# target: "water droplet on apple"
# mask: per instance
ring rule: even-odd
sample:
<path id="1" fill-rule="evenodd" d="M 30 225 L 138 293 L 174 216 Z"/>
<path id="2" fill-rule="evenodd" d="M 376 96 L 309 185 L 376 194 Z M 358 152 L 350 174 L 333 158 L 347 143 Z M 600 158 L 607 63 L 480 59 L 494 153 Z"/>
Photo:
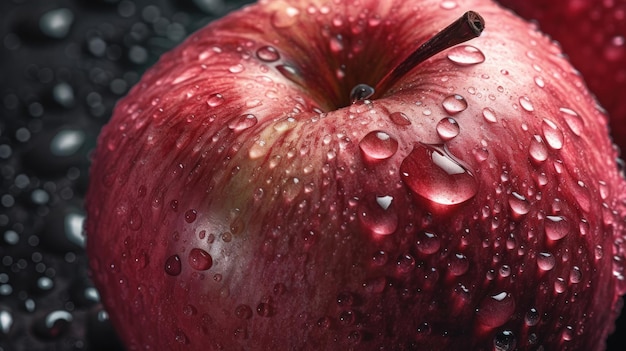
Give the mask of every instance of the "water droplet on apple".
<path id="1" fill-rule="evenodd" d="M 425 231 L 421 231 L 423 232 L 418 233 L 416 239 L 416 245 L 418 252 L 426 255 L 430 255 L 435 253 L 439 250 L 441 246 L 441 242 L 439 238 L 435 233 Z"/>
<path id="2" fill-rule="evenodd" d="M 535 134 L 531 139 L 529 150 L 530 157 L 535 161 L 540 163 L 545 161 L 548 157 L 548 150 L 541 137 Z"/>
<path id="3" fill-rule="evenodd" d="M 353 305 L 355 301 L 355 297 L 352 293 L 345 291 L 340 293 L 337 296 L 336 301 L 339 306 L 349 306 Z"/>
<path id="4" fill-rule="evenodd" d="M 447 117 L 440 120 L 437 125 L 436 128 L 437 133 L 442 140 L 447 141 L 452 139 L 458 135 L 460 131 L 459 123 L 452 117 Z"/>
<path id="5" fill-rule="evenodd" d="M 251 114 L 245 114 L 232 118 L 228 123 L 228 127 L 232 130 L 238 132 L 249 128 L 257 124 L 258 121 L 255 115 Z"/>
<path id="6" fill-rule="evenodd" d="M 362 340 L 363 336 L 362 332 L 358 330 L 352 330 L 347 336 L 347 342 L 351 344 L 355 345 L 359 344 Z"/>
<path id="7" fill-rule="evenodd" d="M 451 61 L 461 66 L 472 65 L 481 63 L 485 61 L 485 57 L 483 53 L 477 48 L 473 46 L 469 45 L 460 45 L 452 48 L 448 50 L 447 54 L 447 58 Z"/>
<path id="8" fill-rule="evenodd" d="M 381 277 L 374 278 L 366 281 L 363 285 L 364 290 L 368 293 L 378 294 L 382 293 L 387 285 L 387 280 L 386 278 L 381 276 Z"/>
<path id="9" fill-rule="evenodd" d="M 393 201 L 393 197 L 389 196 L 376 196 L 375 201 L 367 201 L 367 199 L 360 203 L 358 215 L 361 225 L 372 234 L 383 235 L 388 235 L 393 233 L 396 231 L 398 223 L 398 215 L 395 209 L 392 205 Z"/>
<path id="10" fill-rule="evenodd" d="M 538 323 L 540 319 L 540 315 L 538 312 L 535 308 L 531 308 L 525 315 L 524 321 L 527 326 L 534 326 Z"/>
<path id="11" fill-rule="evenodd" d="M 297 8 L 289 6 L 287 7 L 283 7 L 272 14 L 271 19 L 271 23 L 275 28 L 280 29 L 287 28 L 292 26 L 297 23 L 300 12 Z"/>
<path id="12" fill-rule="evenodd" d="M 570 283 L 575 284 L 579 283 L 582 279 L 582 273 L 581 269 L 577 266 L 574 266 L 571 271 L 570 274 L 569 279 Z"/>
<path id="13" fill-rule="evenodd" d="M 350 98 L 352 103 L 365 100 L 372 96 L 375 92 L 374 88 L 366 84 L 358 84 L 352 88 L 350 95 Z"/>
<path id="14" fill-rule="evenodd" d="M 128 221 L 129 228 L 134 231 L 138 231 L 142 226 L 142 218 L 141 214 L 137 208 L 136 207 L 131 210 Z"/>
<path id="15" fill-rule="evenodd" d="M 456 114 L 465 110 L 468 106 L 468 104 L 464 97 L 458 94 L 456 94 L 445 97 L 442 103 L 442 105 L 445 111 L 450 114 Z"/>
<path id="16" fill-rule="evenodd" d="M 487 107 L 482 110 L 482 114 L 484 118 L 487 122 L 494 123 L 498 122 L 494 110 L 488 107 Z"/>
<path id="17" fill-rule="evenodd" d="M 567 285 L 564 279 L 560 277 L 559 277 L 555 280 L 554 285 L 554 289 L 556 293 L 560 294 L 564 292 L 566 290 L 567 286 Z"/>
<path id="18" fill-rule="evenodd" d="M 169 257 L 168 257 L 165 263 L 165 271 L 168 275 L 175 276 L 179 275 L 181 272 L 181 267 L 182 269 L 180 257 L 177 255 L 173 255 Z"/>
<path id="19" fill-rule="evenodd" d="M 458 5 L 456 1 L 450 0 L 445 0 L 440 3 L 440 6 L 442 9 L 449 10 L 456 8 L 457 8 Z"/>
<path id="20" fill-rule="evenodd" d="M 540 269 L 544 271 L 549 271 L 553 269 L 555 267 L 556 261 L 555 257 L 551 254 L 546 252 L 542 252 L 537 255 L 537 264 Z"/>
<path id="21" fill-rule="evenodd" d="M 513 332 L 509 330 L 505 330 L 495 335 L 493 341 L 494 351 L 510 351 L 515 350 L 517 341 L 515 336 Z"/>
<path id="22" fill-rule="evenodd" d="M 600 245 L 596 245 L 594 249 L 594 256 L 596 260 L 599 260 L 603 258 L 604 256 L 604 250 L 602 246 Z"/>
<path id="23" fill-rule="evenodd" d="M 563 116 L 568 126 L 573 133 L 578 136 L 582 134 L 584 127 L 584 122 L 582 118 L 578 114 L 578 113 L 571 109 L 563 107 L 562 106 L 559 110 Z"/>
<path id="24" fill-rule="evenodd" d="M 330 329 L 332 326 L 332 320 L 331 318 L 326 316 L 326 317 L 319 318 L 316 323 L 317 326 L 324 329 Z"/>
<path id="25" fill-rule="evenodd" d="M 267 62 L 274 62 L 280 59 L 280 55 L 278 51 L 272 46 L 263 46 L 256 51 L 256 56 L 261 60 Z"/>
<path id="26" fill-rule="evenodd" d="M 479 306 L 476 312 L 476 321 L 489 328 L 494 328 L 499 327 L 505 324 L 513 314 L 515 310 L 515 301 L 511 295 L 505 292 L 503 292 L 490 296 L 484 299 Z"/>
<path id="27" fill-rule="evenodd" d="M 217 93 L 215 94 L 213 94 L 208 98 L 207 103 L 210 107 L 216 107 L 220 105 L 224 102 L 224 98 L 221 94 Z"/>
<path id="28" fill-rule="evenodd" d="M 197 314 L 197 309 L 195 306 L 188 304 L 186 304 L 183 308 L 183 314 L 188 317 L 193 316 Z"/>
<path id="29" fill-rule="evenodd" d="M 249 319 L 252 317 L 253 313 L 252 309 L 247 305 L 245 304 L 241 304 L 236 307 L 234 313 L 235 311 L 235 316 L 240 319 Z"/>
<path id="30" fill-rule="evenodd" d="M 534 111 L 534 107 L 529 98 L 530 97 L 524 96 L 523 96 L 519 98 L 519 102 L 522 108 L 527 111 L 530 112 Z"/>
<path id="31" fill-rule="evenodd" d="M 469 267 L 469 261 L 465 255 L 458 253 L 453 255 L 450 260 L 448 264 L 448 271 L 454 276 L 460 276 L 464 274 L 468 271 Z"/>
<path id="32" fill-rule="evenodd" d="M 290 65 L 277 65 L 276 68 L 283 76 L 295 83 L 302 86 L 305 86 L 305 82 L 303 81 L 303 77 L 301 76 L 296 68 Z"/>
<path id="33" fill-rule="evenodd" d="M 545 87 L 545 83 L 542 77 L 538 76 L 535 76 L 534 81 L 537 86 L 541 88 Z"/>
<path id="34" fill-rule="evenodd" d="M 397 125 L 406 126 L 406 125 L 410 125 L 411 123 L 407 115 L 402 112 L 394 112 L 389 115 L 390 120 Z"/>
<path id="35" fill-rule="evenodd" d="M 257 313 L 259 316 L 266 317 L 271 317 L 273 313 L 273 310 L 271 304 L 267 302 L 262 302 L 257 305 Z"/>
<path id="36" fill-rule="evenodd" d="M 184 217 L 185 215 L 185 221 L 188 223 L 193 223 L 196 219 L 197 215 L 197 211 L 195 209 L 191 209 L 187 211 L 186 210 Z"/>
<path id="37" fill-rule="evenodd" d="M 383 160 L 392 157 L 396 152 L 398 148 L 398 141 L 385 132 L 381 131 L 371 131 L 359 142 L 359 147 L 364 157 L 369 160 Z"/>
<path id="38" fill-rule="evenodd" d="M 574 334 L 575 334 L 572 326 L 566 326 L 563 331 L 561 335 L 562 340 L 566 342 L 570 341 L 574 338 Z"/>
<path id="39" fill-rule="evenodd" d="M 331 52 L 336 53 L 340 52 L 344 49 L 343 38 L 341 35 L 337 35 L 330 38 L 329 45 Z"/>
<path id="40" fill-rule="evenodd" d="M 372 265 L 377 266 L 384 266 L 388 261 L 388 255 L 385 251 L 379 250 L 381 251 L 376 251 L 372 256 Z"/>
<path id="41" fill-rule="evenodd" d="M 509 277 L 511 273 L 511 268 L 510 266 L 505 264 L 506 265 L 502 265 L 499 270 L 499 275 L 504 278 Z"/>
<path id="42" fill-rule="evenodd" d="M 545 232 L 547 237 L 551 240 L 556 241 L 561 239 L 567 235 L 570 230 L 570 226 L 569 222 L 565 217 L 561 216 L 557 216 L 547 215 L 545 222 Z"/>
<path id="43" fill-rule="evenodd" d="M 251 146 L 249 150 L 248 155 L 250 159 L 257 159 L 262 157 L 266 155 L 269 150 L 265 141 L 261 140 L 258 140 Z"/>
<path id="44" fill-rule="evenodd" d="M 429 145 L 420 143 L 416 145 L 410 154 L 401 162 L 400 171 L 403 182 L 415 193 L 438 204 L 447 205 L 454 205 L 467 201 L 475 196 L 478 186 L 475 178 L 465 165 L 451 155 L 443 145 Z"/>
<path id="45" fill-rule="evenodd" d="M 209 253 L 202 249 L 198 248 L 193 248 L 190 252 L 188 258 L 189 263 L 192 268 L 200 271 L 207 270 L 211 268 L 213 263 L 212 257 Z"/>
<path id="46" fill-rule="evenodd" d="M 414 257 L 408 253 L 406 253 L 399 256 L 397 261 L 396 264 L 396 268 L 397 272 L 401 274 L 405 274 L 411 272 L 415 267 L 416 263 Z"/>
<path id="47" fill-rule="evenodd" d="M 230 66 L 228 70 L 231 73 L 240 73 L 244 71 L 245 69 L 245 67 L 241 64 L 235 64 L 237 65 Z"/>
<path id="48" fill-rule="evenodd" d="M 517 215 L 524 215 L 528 213 L 530 209 L 530 205 L 526 198 L 516 192 L 512 192 L 511 196 L 509 198 L 509 205 L 512 211 Z"/>
<path id="49" fill-rule="evenodd" d="M 177 329 L 175 333 L 175 339 L 177 343 L 185 345 L 189 343 L 189 340 L 187 336 L 181 329 Z"/>
<path id="50" fill-rule="evenodd" d="M 563 147 L 564 140 L 564 136 L 562 132 L 555 123 L 548 119 L 544 119 L 542 125 L 542 129 L 544 137 L 549 146 L 553 149 L 558 150 Z"/>
<path id="51" fill-rule="evenodd" d="M 356 320 L 356 313 L 352 310 L 347 310 L 340 312 L 339 317 L 338 319 L 340 324 L 345 326 L 354 324 Z"/>

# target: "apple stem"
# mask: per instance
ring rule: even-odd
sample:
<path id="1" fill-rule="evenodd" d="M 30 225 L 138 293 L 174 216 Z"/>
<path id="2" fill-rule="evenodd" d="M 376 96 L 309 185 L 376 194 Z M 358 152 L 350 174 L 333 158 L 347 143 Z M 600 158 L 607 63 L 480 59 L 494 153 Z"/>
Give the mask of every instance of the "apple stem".
<path id="1" fill-rule="evenodd" d="M 384 77 L 380 80 L 375 89 L 376 92 L 383 92 L 388 87 L 415 67 L 429 58 L 440 52 L 453 46 L 467 41 L 477 37 L 481 34 L 484 29 L 485 23 L 484 19 L 476 12 L 469 11 L 464 13 L 461 17 L 439 32 L 420 46 Z M 375 94 L 373 92 L 370 96 Z"/>

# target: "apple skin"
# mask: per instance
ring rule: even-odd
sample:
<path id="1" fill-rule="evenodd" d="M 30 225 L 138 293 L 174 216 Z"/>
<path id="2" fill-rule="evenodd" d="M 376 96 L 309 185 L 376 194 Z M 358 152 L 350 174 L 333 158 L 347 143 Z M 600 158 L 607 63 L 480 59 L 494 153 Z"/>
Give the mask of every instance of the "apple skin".
<path id="1" fill-rule="evenodd" d="M 602 106 L 606 109 L 610 118 L 611 134 L 622 150 L 626 150 L 626 103 L 623 98 L 623 93 L 626 89 L 626 26 L 626 0 L 596 1 L 574 1 L 568 0 L 552 1 L 530 0 L 499 0 L 499 2 L 517 12 L 520 16 L 537 21 L 540 29 L 550 35 L 554 40 L 558 41 L 574 66 L 582 73 L 589 88 L 597 97 Z"/>
<path id="2" fill-rule="evenodd" d="M 607 119 L 557 46 L 527 23 L 489 1 L 362 1 L 357 5 L 340 1 L 262 1 L 215 21 L 163 57 L 118 105 L 109 124 L 103 130 L 93 160 L 87 199 L 87 245 L 93 277 L 112 320 L 128 349 L 207 350 L 335 350 L 495 349 L 601 350 L 622 304 L 624 250 L 625 182 L 616 165 L 617 154 L 608 136 Z M 468 10 L 478 11 L 488 23 L 484 35 L 468 43 L 479 52 L 462 51 L 463 45 L 434 56 L 398 80 L 377 99 L 350 104 L 349 92 L 356 83 L 375 84 L 417 46 Z"/>

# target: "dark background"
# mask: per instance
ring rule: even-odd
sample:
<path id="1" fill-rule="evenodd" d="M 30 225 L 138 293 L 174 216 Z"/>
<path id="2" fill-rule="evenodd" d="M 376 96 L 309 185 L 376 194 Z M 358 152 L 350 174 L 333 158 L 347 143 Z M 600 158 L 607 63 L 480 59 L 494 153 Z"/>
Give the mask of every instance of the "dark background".
<path id="1" fill-rule="evenodd" d="M 100 128 L 107 122 L 116 101 L 136 83 L 145 69 L 154 63 L 161 54 L 173 47 L 199 27 L 252 0 L 0 0 L 0 260 L 0 351 L 75 350 L 122 350 L 121 346 L 99 302 L 98 294 L 89 279 L 81 229 L 85 214 L 82 207 L 88 179 L 89 153 L 93 148 Z M 609 351 L 622 350 L 626 335 L 626 313 L 622 313 L 616 333 L 609 340 Z"/>

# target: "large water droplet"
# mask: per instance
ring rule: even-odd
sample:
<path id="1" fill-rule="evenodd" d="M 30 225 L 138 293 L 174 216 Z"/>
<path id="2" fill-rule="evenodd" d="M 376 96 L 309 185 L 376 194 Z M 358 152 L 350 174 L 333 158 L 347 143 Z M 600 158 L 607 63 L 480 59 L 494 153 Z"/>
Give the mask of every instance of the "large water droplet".
<path id="1" fill-rule="evenodd" d="M 542 125 L 542 129 L 544 137 L 549 146 L 553 149 L 558 150 L 563 147 L 564 140 L 564 136 L 562 132 L 555 123 L 548 119 L 544 119 Z"/>
<path id="2" fill-rule="evenodd" d="M 570 225 L 568 221 L 565 217 L 561 216 L 550 216 L 546 216 L 545 225 L 545 231 L 546 235 L 549 239 L 554 241 L 559 240 L 566 236 L 570 230 Z"/>
<path id="3" fill-rule="evenodd" d="M 477 48 L 473 46 L 469 45 L 460 45 L 452 48 L 447 52 L 447 56 L 449 60 L 457 64 L 462 66 L 478 64 L 485 61 L 485 57 L 483 53 Z"/>
<path id="4" fill-rule="evenodd" d="M 382 235 L 388 235 L 393 233 L 397 229 L 398 221 L 398 214 L 393 206 L 393 197 L 389 196 L 376 196 L 375 201 L 371 201 L 365 200 L 361 202 L 358 213 L 360 222 L 364 228 L 373 234 Z"/>
<path id="5" fill-rule="evenodd" d="M 582 273 L 581 269 L 577 266 L 574 266 L 571 271 L 570 274 L 569 279 L 570 283 L 575 284 L 579 283 L 582 279 Z"/>
<path id="6" fill-rule="evenodd" d="M 535 308 L 531 308 L 525 315 L 525 324 L 528 326 L 534 326 L 538 323 L 540 319 L 540 315 L 536 309 Z"/>
<path id="7" fill-rule="evenodd" d="M 530 209 L 530 205 L 526 198 L 514 191 L 509 198 L 509 201 L 508 201 L 512 211 L 517 215 L 524 215 L 528 213 Z"/>
<path id="8" fill-rule="evenodd" d="M 450 140 L 454 138 L 458 135 L 460 131 L 460 127 L 458 123 L 453 117 L 447 117 L 440 120 L 437 125 L 436 128 L 437 133 L 442 140 L 446 141 Z"/>
<path id="9" fill-rule="evenodd" d="M 191 209 L 187 211 L 186 211 L 184 216 L 187 223 L 192 223 L 196 220 L 197 216 L 197 212 L 195 209 Z"/>
<path id="10" fill-rule="evenodd" d="M 351 91 L 350 98 L 352 103 L 365 100 L 372 96 L 375 92 L 374 88 L 366 84 L 356 84 Z"/>
<path id="11" fill-rule="evenodd" d="M 443 101 L 442 105 L 445 111 L 450 114 L 456 114 L 465 110 L 468 106 L 467 102 L 463 96 L 456 94 L 445 97 Z"/>
<path id="12" fill-rule="evenodd" d="M 407 115 L 401 112 L 394 112 L 389 115 L 389 117 L 392 122 L 398 125 L 404 126 L 406 125 L 410 125 L 411 123 Z"/>
<path id="13" fill-rule="evenodd" d="M 563 116 L 568 126 L 573 133 L 578 136 L 582 134 L 584 127 L 584 122 L 582 118 L 578 114 L 578 113 L 571 109 L 563 107 L 562 106 L 559 110 Z"/>
<path id="14" fill-rule="evenodd" d="M 202 249 L 198 248 L 193 248 L 190 252 L 188 257 L 188 261 L 190 265 L 193 269 L 201 271 L 210 269 L 212 267 L 213 261 L 212 257 L 209 253 Z"/>
<path id="15" fill-rule="evenodd" d="M 230 129 L 238 132 L 249 128 L 257 124 L 258 121 L 255 115 L 251 114 L 244 114 L 233 118 L 228 122 L 228 126 Z"/>
<path id="16" fill-rule="evenodd" d="M 177 255 L 173 255 L 169 257 L 168 257 L 165 263 L 165 271 L 168 275 L 175 276 L 179 275 L 181 273 L 181 269 L 182 269 L 180 257 Z"/>
<path id="17" fill-rule="evenodd" d="M 458 5 L 456 1 L 450 0 L 443 0 L 440 4 L 441 9 L 450 10 L 458 7 Z"/>
<path id="18" fill-rule="evenodd" d="M 515 309 L 515 302 L 512 296 L 504 291 L 495 295 L 488 297 L 482 301 L 476 313 L 476 318 L 479 323 L 489 328 L 495 328 L 504 325 L 512 315 Z"/>
<path id="19" fill-rule="evenodd" d="M 398 148 L 398 141 L 385 132 L 381 131 L 372 131 L 365 136 L 359 143 L 359 146 L 363 156 L 369 160 L 381 160 L 390 158 L 395 154 Z"/>
<path id="20" fill-rule="evenodd" d="M 421 253 L 426 255 L 430 255 L 435 253 L 439 250 L 441 246 L 441 242 L 438 236 L 431 232 L 422 232 L 417 235 L 416 244 L 417 250 Z"/>
<path id="21" fill-rule="evenodd" d="M 524 96 L 523 96 L 519 98 L 519 102 L 522 108 L 527 111 L 530 112 L 534 111 L 534 107 L 529 98 L 530 97 Z"/>
<path id="22" fill-rule="evenodd" d="M 214 94 L 212 94 L 207 100 L 207 104 L 211 107 L 216 107 L 220 105 L 224 102 L 224 99 L 222 95 L 218 93 Z"/>
<path id="23" fill-rule="evenodd" d="M 465 255 L 458 253 L 452 256 L 448 264 L 448 269 L 450 273 L 454 276 L 460 276 L 464 274 L 468 271 L 469 267 L 469 261 Z"/>
<path id="24" fill-rule="evenodd" d="M 529 150 L 529 154 L 532 160 L 540 163 L 545 161 L 548 157 L 548 150 L 541 137 L 535 134 L 531 139 Z"/>
<path id="25" fill-rule="evenodd" d="M 537 264 L 540 269 L 544 271 L 548 271 L 553 269 L 556 263 L 556 259 L 555 258 L 552 254 L 546 252 L 542 252 L 537 255 Z"/>
<path id="26" fill-rule="evenodd" d="M 263 46 L 257 50 L 256 54 L 259 59 L 266 62 L 272 62 L 276 61 L 280 59 L 280 55 L 276 49 L 274 47 L 270 46 Z"/>
<path id="27" fill-rule="evenodd" d="M 271 19 L 272 24 L 275 28 L 280 29 L 290 27 L 297 23 L 300 12 L 297 8 L 289 6 L 290 7 L 284 7 L 278 10 L 272 14 Z"/>
<path id="28" fill-rule="evenodd" d="M 497 119 L 494 110 L 488 107 L 487 107 L 482 110 L 482 114 L 485 120 L 491 123 L 496 123 L 497 121 Z"/>
<path id="29" fill-rule="evenodd" d="M 447 205 L 452 205 L 464 202 L 475 196 L 478 186 L 475 178 L 468 168 L 450 154 L 444 146 L 438 145 L 428 145 L 420 143 L 414 147 L 412 151 L 403 161 L 400 167 L 401 177 L 405 184 L 415 193 L 438 204 Z"/>
<path id="30" fill-rule="evenodd" d="M 513 332 L 509 330 L 505 330 L 495 335 L 493 342 L 494 347 L 494 351 L 510 351 L 515 350 L 516 344 L 516 338 Z"/>

